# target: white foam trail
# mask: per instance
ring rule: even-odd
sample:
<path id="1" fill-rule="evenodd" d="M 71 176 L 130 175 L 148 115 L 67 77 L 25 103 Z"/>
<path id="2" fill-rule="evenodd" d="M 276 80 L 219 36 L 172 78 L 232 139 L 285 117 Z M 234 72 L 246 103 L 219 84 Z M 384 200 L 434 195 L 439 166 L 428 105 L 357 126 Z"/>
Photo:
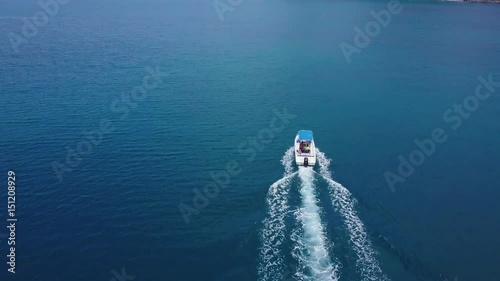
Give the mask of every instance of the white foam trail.
<path id="1" fill-rule="evenodd" d="M 330 188 L 330 193 L 334 207 L 339 211 L 347 227 L 351 243 L 357 256 L 357 266 L 361 273 L 363 281 L 368 280 L 389 280 L 383 273 L 376 258 L 375 259 L 376 254 L 366 233 L 364 224 L 358 216 L 355 207 L 356 201 L 352 196 L 348 189 L 336 182 L 331 178 L 331 174 L 329 170 L 330 161 L 323 152 L 316 148 L 317 156 L 317 160 L 320 170 L 320 174 L 328 184 Z"/>
<path id="2" fill-rule="evenodd" d="M 302 207 L 297 213 L 297 219 L 301 222 L 303 232 L 299 239 L 298 251 L 294 251 L 295 255 L 298 259 L 302 267 L 296 275 L 302 280 L 313 281 L 327 281 L 338 280 L 337 273 L 339 268 L 332 263 L 328 252 L 327 241 L 320 216 L 320 208 L 318 207 L 317 200 L 314 189 L 314 173 L 312 168 L 304 167 L 299 167 L 299 176 L 302 182 L 300 192 L 302 200 Z M 297 235 L 295 232 L 293 235 Z"/>
<path id="3" fill-rule="evenodd" d="M 285 238 L 285 217 L 289 210 L 288 201 L 288 196 L 291 180 L 298 173 L 293 171 L 294 148 L 290 147 L 285 153 L 281 161 L 285 169 L 283 178 L 277 181 L 270 186 L 267 196 L 268 214 L 264 222 L 264 227 L 261 233 L 261 242 L 262 244 L 260 256 L 260 263 L 258 268 L 259 280 L 283 280 L 283 258 L 280 246 Z"/>

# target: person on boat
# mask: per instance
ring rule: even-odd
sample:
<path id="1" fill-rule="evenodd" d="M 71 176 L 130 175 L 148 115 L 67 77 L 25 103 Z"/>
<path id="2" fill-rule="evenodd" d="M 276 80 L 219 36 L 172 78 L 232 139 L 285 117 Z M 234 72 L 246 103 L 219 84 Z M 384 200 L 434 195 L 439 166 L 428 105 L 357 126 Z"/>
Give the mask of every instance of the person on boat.
<path id="1" fill-rule="evenodd" d="M 304 148 L 304 149 L 306 153 L 310 153 L 310 148 L 308 142 L 305 147 Z"/>

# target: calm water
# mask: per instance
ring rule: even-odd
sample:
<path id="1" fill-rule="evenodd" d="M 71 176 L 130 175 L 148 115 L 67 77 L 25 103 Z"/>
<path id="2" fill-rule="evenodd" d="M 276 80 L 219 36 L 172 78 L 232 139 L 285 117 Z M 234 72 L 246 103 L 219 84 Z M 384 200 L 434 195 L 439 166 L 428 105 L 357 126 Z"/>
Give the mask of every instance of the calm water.
<path id="1" fill-rule="evenodd" d="M 500 89 L 483 102 L 455 131 L 442 117 L 444 112 L 475 92 L 477 77 L 500 72 L 500 5 L 450 3 L 403 3 L 403 12 L 392 16 L 391 22 L 348 64 L 339 47 L 340 42 L 353 43 L 355 26 L 364 27 L 372 18 L 369 11 L 385 9 L 387 2 L 297 1 L 244 1 L 220 20 L 211 1 L 70 1 L 14 53 L 8 33 L 22 34 L 23 18 L 41 10 L 34 0 L 5 4 L 0 11 L 0 120 L 1 222 L 0 234 L 6 234 L 7 170 L 15 170 L 17 177 L 16 275 L 8 274 L 6 236 L 0 236 L 1 280 L 120 280 L 113 274 L 125 268 L 130 280 L 192 280 L 264 280 L 280 270 L 288 280 L 328 280 L 311 272 L 311 263 L 338 266 L 339 280 L 362 280 L 364 272 L 356 251 L 372 251 L 378 277 L 393 280 L 500 280 L 500 228 L 497 185 L 500 133 Z M 280 191 L 289 190 L 285 198 L 282 231 L 274 224 L 269 229 L 285 238 L 279 243 L 264 234 L 266 218 L 273 219 L 268 188 L 286 172 L 280 161 L 299 129 L 313 129 L 318 147 L 333 161 L 326 169 L 333 172 L 333 178 L 350 191 L 349 202 L 354 203 L 354 226 L 361 224 L 369 243 L 356 248 L 344 216 L 350 209 L 333 205 L 329 182 L 317 173 L 294 175 Z M 399 154 L 407 158 L 416 147 L 413 140 L 429 138 L 434 128 L 443 128 L 449 138 L 391 193 L 384 177 L 386 171 L 397 173 Z M 186 225 L 178 204 L 193 205 L 194 190 L 212 182 L 210 171 L 223 171 L 230 160 L 238 163 L 240 172 Z M 294 117 L 249 159 L 249 138 L 256 137 L 284 107 Z M 99 130 L 102 119 L 112 126 L 81 160 L 65 159 L 86 137 L 85 132 Z M 157 79 L 146 80 L 154 86 L 141 101 L 128 101 L 126 97 L 149 73 L 147 67 L 161 72 Z M 280 251 L 272 257 L 281 261 L 268 272 L 262 270 L 266 242 Z M 57 177 L 53 167 L 55 162 L 72 169 Z M 326 257 L 311 254 L 314 244 L 328 253 Z M 307 235 L 322 232 L 321 240 L 307 240 Z"/>

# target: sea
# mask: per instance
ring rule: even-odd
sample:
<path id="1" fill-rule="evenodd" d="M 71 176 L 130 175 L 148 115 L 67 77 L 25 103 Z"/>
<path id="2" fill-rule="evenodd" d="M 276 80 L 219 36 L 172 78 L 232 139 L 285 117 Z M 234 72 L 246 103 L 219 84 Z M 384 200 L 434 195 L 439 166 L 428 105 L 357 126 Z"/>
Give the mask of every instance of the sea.
<path id="1" fill-rule="evenodd" d="M 257 281 L 328 280 L 353 281 L 500 281 L 499 165 L 500 153 L 500 5 L 434 1 L 316 0 L 87 0 L 3 1 L 0 8 L 0 280 L 34 281 Z M 295 135 L 300 130 L 313 130 L 317 161 L 314 167 L 296 167 L 293 156 Z"/>

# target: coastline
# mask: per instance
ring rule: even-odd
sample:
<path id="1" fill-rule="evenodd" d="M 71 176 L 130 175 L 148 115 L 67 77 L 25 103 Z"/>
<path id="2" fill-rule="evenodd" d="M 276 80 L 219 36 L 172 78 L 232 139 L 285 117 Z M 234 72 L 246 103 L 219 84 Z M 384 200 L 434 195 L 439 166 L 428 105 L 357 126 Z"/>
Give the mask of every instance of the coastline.
<path id="1" fill-rule="evenodd" d="M 491 3 L 500 4 L 500 0 L 441 0 L 439 1 L 448 2 L 455 2 L 472 3 Z"/>

